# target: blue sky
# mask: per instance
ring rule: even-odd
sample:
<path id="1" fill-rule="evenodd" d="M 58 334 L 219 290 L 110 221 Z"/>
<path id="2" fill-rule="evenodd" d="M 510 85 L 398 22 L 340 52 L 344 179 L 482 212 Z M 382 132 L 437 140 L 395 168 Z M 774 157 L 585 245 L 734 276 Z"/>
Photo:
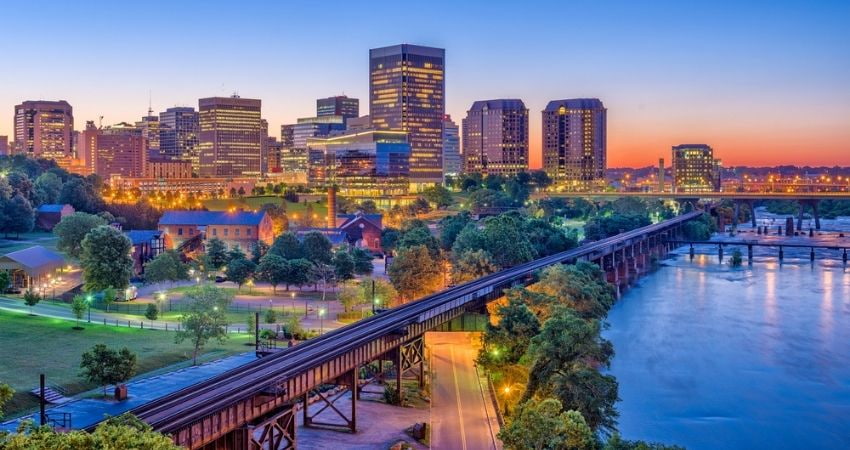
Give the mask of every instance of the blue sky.
<path id="1" fill-rule="evenodd" d="M 314 114 L 315 98 L 342 93 L 361 98 L 362 113 L 367 113 L 368 49 L 403 42 L 444 47 L 447 53 L 447 108 L 458 123 L 473 100 L 506 97 L 522 98 L 531 111 L 532 153 L 539 148 L 539 112 L 550 99 L 597 96 L 609 109 L 609 165 L 647 165 L 669 154 L 670 146 L 684 142 L 709 142 L 727 165 L 789 163 L 850 164 L 850 1 L 661 2 L 543 1 L 536 2 L 472 1 L 375 2 L 357 1 L 288 2 L 170 2 L 153 0 L 144 2 L 19 2 L 4 5 L 0 39 L 6 63 L 0 84 L 0 134 L 11 134 L 13 106 L 24 99 L 67 99 L 74 107 L 77 128 L 103 114 L 105 123 L 137 120 L 147 109 L 149 91 L 155 111 L 176 105 L 197 106 L 198 97 L 233 94 L 263 99 L 263 113 L 275 135 L 281 124 Z"/>

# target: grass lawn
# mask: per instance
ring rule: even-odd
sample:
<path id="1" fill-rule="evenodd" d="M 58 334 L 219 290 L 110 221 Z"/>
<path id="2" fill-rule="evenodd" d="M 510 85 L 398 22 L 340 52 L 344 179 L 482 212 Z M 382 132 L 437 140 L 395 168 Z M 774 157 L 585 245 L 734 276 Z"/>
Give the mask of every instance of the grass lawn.
<path id="1" fill-rule="evenodd" d="M 0 234 L 0 254 L 4 254 L 28 248 L 37 245 L 56 251 L 56 245 L 58 238 L 50 232 L 37 231 L 39 232 L 22 233 L 19 238 L 11 235 L 7 238 Z"/>
<path id="2" fill-rule="evenodd" d="M 256 196 L 254 197 L 246 197 L 239 199 L 210 199 L 202 201 L 204 205 L 208 210 L 219 211 L 226 210 L 232 207 L 248 209 L 259 209 L 265 204 L 271 203 L 279 205 L 284 204 L 286 210 L 288 214 L 303 214 L 306 209 L 307 205 L 312 205 L 313 212 L 321 217 L 326 216 L 326 206 L 323 200 L 321 203 L 312 202 L 308 202 L 306 206 L 303 202 L 299 203 L 295 203 L 286 201 L 281 197 L 275 196 Z"/>
<path id="3" fill-rule="evenodd" d="M 73 330 L 74 322 L 0 311 L 0 381 L 10 384 L 17 391 L 7 409 L 8 417 L 37 407 L 37 399 L 28 392 L 38 386 L 38 373 L 45 373 L 48 385 L 59 385 L 70 395 L 98 387 L 85 382 L 79 375 L 80 355 L 98 343 L 104 343 L 111 347 L 127 347 L 137 354 L 140 374 L 178 363 L 191 364 L 192 346 L 186 341 L 176 345 L 174 341 L 175 332 L 85 324 L 85 330 Z M 247 334 L 234 334 L 223 344 L 209 343 L 204 356 L 205 361 L 251 350 L 246 344 L 251 342 Z"/>

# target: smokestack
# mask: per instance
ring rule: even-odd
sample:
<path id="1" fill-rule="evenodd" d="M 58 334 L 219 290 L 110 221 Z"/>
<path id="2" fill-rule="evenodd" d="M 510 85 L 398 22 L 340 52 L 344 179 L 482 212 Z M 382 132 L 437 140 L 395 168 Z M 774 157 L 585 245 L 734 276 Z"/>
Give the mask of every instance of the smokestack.
<path id="1" fill-rule="evenodd" d="M 664 159 L 659 157 L 658 176 L 658 191 L 663 193 L 665 188 L 665 178 Z"/>
<path id="2" fill-rule="evenodd" d="M 327 228 L 336 228 L 336 218 L 337 214 L 336 205 L 336 186 L 329 186 L 327 194 Z"/>

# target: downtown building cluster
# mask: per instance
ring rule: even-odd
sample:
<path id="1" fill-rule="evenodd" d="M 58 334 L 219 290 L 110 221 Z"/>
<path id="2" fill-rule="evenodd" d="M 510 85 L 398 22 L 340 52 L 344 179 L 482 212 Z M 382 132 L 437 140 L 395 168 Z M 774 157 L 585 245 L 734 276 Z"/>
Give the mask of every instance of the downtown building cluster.
<path id="1" fill-rule="evenodd" d="M 0 138 L 0 152 L 52 159 L 74 173 L 98 175 L 110 183 L 142 190 L 179 190 L 200 191 L 238 186 L 252 186 L 259 180 L 324 187 L 338 184 L 342 196 L 363 199 L 376 199 L 405 196 L 459 174 L 510 175 L 529 170 L 529 110 L 521 99 L 492 99 L 473 102 L 459 126 L 445 111 L 445 49 L 402 44 L 369 50 L 369 115 L 360 115 L 360 100 L 341 95 L 316 100 L 316 115 L 280 126 L 280 139 L 270 136 L 270 126 L 262 116 L 262 100 L 236 96 L 200 98 L 197 107 L 174 107 L 155 115 L 151 109 L 140 121 L 104 126 L 88 120 L 82 130 L 75 130 L 72 106 L 66 101 L 26 101 L 14 107 L 14 143 Z M 542 111 L 542 167 L 562 189 L 591 189 L 605 185 L 606 155 L 606 109 L 600 100 L 579 98 L 550 101 Z"/>

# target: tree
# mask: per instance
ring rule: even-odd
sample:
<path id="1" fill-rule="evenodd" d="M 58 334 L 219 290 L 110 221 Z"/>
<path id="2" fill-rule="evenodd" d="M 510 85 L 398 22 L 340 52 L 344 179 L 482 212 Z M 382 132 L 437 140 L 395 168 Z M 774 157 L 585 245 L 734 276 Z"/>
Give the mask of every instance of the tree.
<path id="1" fill-rule="evenodd" d="M 261 206 L 261 210 L 266 212 L 270 219 L 271 219 L 273 235 L 277 236 L 284 232 L 289 226 L 285 208 L 279 205 L 268 203 Z"/>
<path id="2" fill-rule="evenodd" d="M 206 241 L 205 248 L 205 261 L 208 266 L 216 270 L 221 269 L 227 262 L 227 251 L 226 244 L 220 239 L 214 237 Z"/>
<path id="3" fill-rule="evenodd" d="M 271 308 L 270 308 L 265 311 L 264 315 L 264 319 L 267 324 L 273 324 L 277 322 L 277 314 L 275 310 Z"/>
<path id="4" fill-rule="evenodd" d="M 426 188 L 422 192 L 423 198 L 436 206 L 436 208 L 440 209 L 448 207 L 452 201 L 451 192 L 442 185 L 437 185 Z"/>
<path id="5" fill-rule="evenodd" d="M 149 426 L 128 413 L 116 417 L 110 418 L 99 424 L 95 430 L 91 433 L 79 430 L 58 432 L 49 426 L 37 426 L 31 421 L 27 421 L 19 427 L 18 432 L 4 436 L 0 435 L 0 447 L 11 450 L 28 449 L 38 450 L 59 449 L 91 450 L 112 449 L 178 450 L 171 437 L 156 432 Z"/>
<path id="6" fill-rule="evenodd" d="M 256 272 L 258 280 L 267 282 L 272 285 L 274 294 L 276 294 L 276 286 L 287 281 L 290 269 L 289 262 L 276 254 L 268 253 L 261 260 L 257 267 Z"/>
<path id="7" fill-rule="evenodd" d="M 146 308 L 145 317 L 149 320 L 153 321 L 157 320 L 159 312 L 156 304 L 154 303 L 149 303 Z"/>
<path id="8" fill-rule="evenodd" d="M 398 241 L 401 236 L 401 232 L 395 228 L 389 227 L 385 227 L 381 232 L 381 247 L 384 253 L 390 254 L 394 252 L 396 248 Z"/>
<path id="9" fill-rule="evenodd" d="M 323 234 L 316 231 L 305 233 L 302 242 L 304 257 L 315 264 L 330 264 L 332 259 L 332 245 L 328 238 Z"/>
<path id="10" fill-rule="evenodd" d="M 226 312 L 230 305 L 231 297 L 224 291 L 211 286 L 202 286 L 188 292 L 185 297 L 189 302 L 188 312 L 181 317 L 181 328 L 174 337 L 177 344 L 189 339 L 193 346 L 193 364 L 197 364 L 197 355 L 209 340 L 215 340 L 222 344 L 227 338 L 226 329 L 227 323 Z"/>
<path id="11" fill-rule="evenodd" d="M 0 383 L 0 420 L 5 416 L 4 409 L 5 404 L 9 402 L 12 398 L 15 392 L 9 385 L 4 383 Z"/>
<path id="12" fill-rule="evenodd" d="M 254 313 L 252 313 L 248 315 L 247 320 L 247 332 L 249 336 L 254 336 L 256 331 L 256 317 Z"/>
<path id="13" fill-rule="evenodd" d="M 144 276 L 146 281 L 152 283 L 156 283 L 168 281 L 173 284 L 174 282 L 189 279 L 188 265 L 183 262 L 179 252 L 175 250 L 167 250 L 158 255 L 153 259 L 145 264 Z"/>
<path id="14" fill-rule="evenodd" d="M 228 263 L 232 261 L 243 259 L 247 259 L 247 255 L 245 253 L 237 243 L 227 252 L 227 257 Z"/>
<path id="15" fill-rule="evenodd" d="M 84 288 L 88 291 L 96 291 L 111 287 L 123 290 L 129 285 L 129 280 L 133 273 L 133 261 L 130 255 L 132 247 L 131 241 L 120 231 L 110 226 L 102 225 L 90 231 L 83 240 L 81 246 L 80 264 L 83 270 L 84 280 Z"/>
<path id="16" fill-rule="evenodd" d="M 291 232 L 285 232 L 277 237 L 269 250 L 269 252 L 288 260 L 302 258 L 304 257 L 304 251 L 301 243 L 295 234 Z"/>
<path id="17" fill-rule="evenodd" d="M 451 250 L 457 236 L 471 221 L 471 217 L 469 212 L 465 211 L 458 214 L 448 216 L 440 220 L 439 224 L 440 236 L 439 235 L 440 247 L 444 250 Z"/>
<path id="18" fill-rule="evenodd" d="M 57 244 L 57 249 L 63 252 L 73 258 L 79 258 L 82 251 L 82 242 L 86 235 L 92 230 L 108 223 L 102 218 L 95 215 L 82 212 L 76 212 L 63 218 L 54 228 L 53 233 L 58 237 Z"/>
<path id="19" fill-rule="evenodd" d="M 349 280 L 354 278 L 355 263 L 353 258 L 347 250 L 343 249 L 339 249 L 333 256 L 332 264 L 334 271 L 334 276 L 337 281 L 344 283 Z"/>
<path id="20" fill-rule="evenodd" d="M 18 235 L 21 233 L 26 233 L 32 230 L 34 225 L 34 212 L 30 203 L 22 194 L 18 193 L 8 201 L 5 204 L 4 212 L 5 218 L 2 231 L 7 235 L 11 233 Z"/>
<path id="21" fill-rule="evenodd" d="M 497 272 L 500 268 L 494 263 L 491 254 L 484 250 L 467 250 L 462 253 L 453 266 L 452 271 L 452 279 L 455 284 L 471 281 L 486 275 Z"/>
<path id="22" fill-rule="evenodd" d="M 409 223 L 404 229 L 395 247 L 399 250 L 416 246 L 425 246 L 433 258 L 436 258 L 439 254 L 440 245 L 438 240 L 433 236 L 427 226 L 423 222 L 416 220 Z"/>
<path id="23" fill-rule="evenodd" d="M 39 294 L 35 292 L 30 289 L 28 289 L 24 294 L 23 298 L 25 303 L 30 309 L 30 315 L 34 315 L 33 312 L 33 307 L 40 302 L 41 298 Z"/>
<path id="24" fill-rule="evenodd" d="M 256 269 L 256 265 L 250 261 L 244 258 L 237 258 L 228 262 L 225 272 L 228 280 L 236 283 L 238 287 L 238 290 L 241 290 L 241 286 L 251 277 Z"/>
<path id="25" fill-rule="evenodd" d="M 327 285 L 333 281 L 335 272 L 333 266 L 326 264 L 318 263 L 320 264 L 313 264 L 310 274 L 310 278 L 317 284 L 321 283 L 322 289 L 322 301 L 324 302 L 326 299 Z"/>
<path id="26" fill-rule="evenodd" d="M 500 322 L 496 325 L 488 324 L 482 338 L 483 346 L 479 352 L 478 363 L 489 370 L 496 371 L 505 366 L 518 363 L 527 351 L 532 339 L 540 332 L 540 322 L 531 310 L 518 298 L 511 296 L 507 305 L 498 307 L 497 312 Z"/>
<path id="27" fill-rule="evenodd" d="M 624 215 L 615 213 L 609 216 L 598 216 L 591 219 L 584 224 L 585 238 L 589 240 L 598 240 L 613 236 L 617 234 L 645 226 L 651 223 L 649 219 L 646 215 Z"/>
<path id="28" fill-rule="evenodd" d="M 288 260 L 288 267 L 289 269 L 283 282 L 286 284 L 287 291 L 291 285 L 297 286 L 299 288 L 310 283 L 311 279 L 311 272 L 313 268 L 313 264 L 309 261 L 303 258 Z"/>
<path id="29" fill-rule="evenodd" d="M 553 398 L 547 398 L 540 401 L 530 400 L 520 406 L 514 418 L 498 434 L 506 449 L 515 450 L 558 449 L 593 450 L 597 449 L 597 441 L 593 432 L 579 412 L 572 410 L 564 412 L 561 402 Z"/>
<path id="30" fill-rule="evenodd" d="M 107 312 L 111 304 L 116 300 L 117 296 L 116 290 L 110 286 L 104 289 L 102 294 L 103 302 L 106 307 Z"/>
<path id="31" fill-rule="evenodd" d="M 34 185 L 34 198 L 37 204 L 54 204 L 58 200 L 62 187 L 62 180 L 55 173 L 49 172 L 44 172 L 36 178 Z"/>
<path id="32" fill-rule="evenodd" d="M 262 257 L 267 253 L 269 249 L 269 245 L 263 241 L 258 239 L 251 246 L 251 261 L 255 264 L 259 264 Z"/>
<path id="33" fill-rule="evenodd" d="M 618 433 L 614 433 L 602 446 L 602 450 L 685 450 L 684 447 L 673 445 L 667 445 L 659 443 L 636 440 L 628 440 L 622 439 Z"/>
<path id="34" fill-rule="evenodd" d="M 101 209 L 102 202 L 99 198 L 93 186 L 84 179 L 80 177 L 73 177 L 63 184 L 59 197 L 58 202 L 62 204 L 70 204 L 76 211 L 94 213 Z"/>
<path id="35" fill-rule="evenodd" d="M 75 329 L 82 329 L 79 325 L 79 321 L 82 319 L 89 304 L 85 297 L 81 295 L 77 295 L 73 297 L 71 304 L 71 309 L 73 314 L 76 319 L 76 324 Z"/>
<path id="36" fill-rule="evenodd" d="M 128 380 L 136 373 L 137 365 L 137 359 L 135 354 L 125 347 L 117 351 L 109 348 L 104 344 L 97 344 L 90 350 L 83 353 L 80 368 L 83 369 L 82 374 L 88 381 L 102 386 L 104 395 L 106 395 L 106 387 L 111 384 L 119 384 Z"/>
<path id="37" fill-rule="evenodd" d="M 439 289 L 442 279 L 442 275 L 439 264 L 431 256 L 426 246 L 421 245 L 400 250 L 398 255 L 393 260 L 388 269 L 388 275 L 394 287 L 405 301 L 433 293 Z"/>
<path id="38" fill-rule="evenodd" d="M 362 291 L 358 286 L 348 286 L 339 291 L 338 298 L 346 313 L 351 312 L 355 306 L 364 303 L 364 299 Z"/>
<path id="39" fill-rule="evenodd" d="M 7 289 L 11 286 L 11 278 L 8 272 L 4 271 L 3 271 L 1 272 L 0 273 L 0 294 L 5 293 Z"/>
<path id="40" fill-rule="evenodd" d="M 530 290 L 545 294 L 555 298 L 558 304 L 569 306 L 579 317 L 587 319 L 603 319 L 615 302 L 615 293 L 610 285 L 604 281 L 604 274 L 598 265 L 585 262 L 580 262 L 573 265 L 554 265 L 543 270 L 538 283 L 533 286 Z"/>

